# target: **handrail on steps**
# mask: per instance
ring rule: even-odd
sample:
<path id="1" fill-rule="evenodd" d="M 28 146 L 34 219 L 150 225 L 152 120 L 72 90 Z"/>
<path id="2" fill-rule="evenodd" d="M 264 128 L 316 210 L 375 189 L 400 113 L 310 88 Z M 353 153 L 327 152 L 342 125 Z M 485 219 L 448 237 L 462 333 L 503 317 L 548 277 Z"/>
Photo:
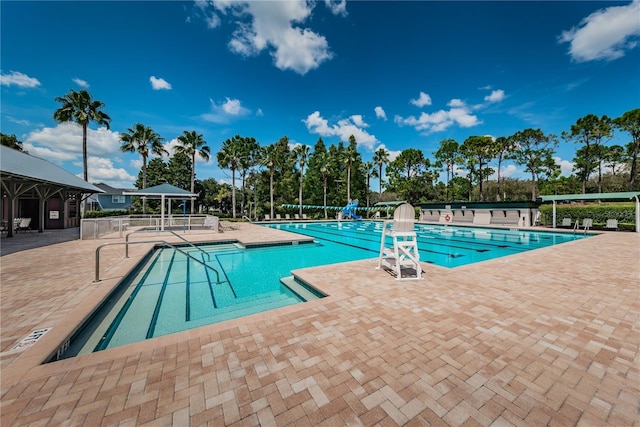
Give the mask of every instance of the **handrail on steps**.
<path id="1" fill-rule="evenodd" d="M 99 282 L 100 251 L 103 247 L 107 246 L 116 245 L 125 245 L 128 250 L 128 245 L 132 244 L 153 243 L 163 243 L 182 253 L 186 256 L 203 265 L 203 266 L 212 270 L 216 273 L 216 284 L 221 283 L 219 273 L 216 269 L 199 260 L 186 252 L 175 246 L 163 240 L 150 240 L 152 241 L 120 242 L 111 242 L 102 244 L 97 247 L 96 251 L 95 274 L 95 278 L 94 282 Z"/>
<path id="2" fill-rule="evenodd" d="M 128 242 L 130 235 L 139 232 L 167 232 L 172 234 L 187 243 L 192 247 L 202 252 L 207 255 L 207 258 L 210 262 L 210 254 L 183 237 L 173 231 L 169 230 L 152 230 L 138 229 L 140 230 L 135 230 L 125 236 L 125 241 Z M 125 258 L 128 258 L 128 244 L 125 250 Z"/>
<path id="3" fill-rule="evenodd" d="M 246 219 L 251 223 L 253 222 L 248 216 L 244 215 L 243 215 L 242 219 Z"/>

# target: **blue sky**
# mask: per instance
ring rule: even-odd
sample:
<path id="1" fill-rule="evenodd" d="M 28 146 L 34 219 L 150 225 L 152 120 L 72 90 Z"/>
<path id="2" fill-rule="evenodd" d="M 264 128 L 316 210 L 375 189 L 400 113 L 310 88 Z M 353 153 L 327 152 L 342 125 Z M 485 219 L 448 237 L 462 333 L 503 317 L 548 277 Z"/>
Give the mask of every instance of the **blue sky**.
<path id="1" fill-rule="evenodd" d="M 620 2 L 505 2 L 265 1 L 243 2 L 226 0 L 207 2 L 148 1 L 68 2 L 1 1 L 1 132 L 18 136 L 30 153 L 55 162 L 74 174 L 82 175 L 81 130 L 73 124 L 56 124 L 52 117 L 59 105 L 53 98 L 84 88 L 105 104 L 104 110 L 112 119 L 110 131 L 92 124 L 88 140 L 90 182 L 104 182 L 117 187 L 132 187 L 142 163 L 138 155 L 120 153 L 119 133 L 139 122 L 160 133 L 169 149 L 184 130 L 201 132 L 214 154 L 225 140 L 236 134 L 256 138 L 261 145 L 271 144 L 286 134 L 292 143 L 313 146 L 320 136 L 327 145 L 356 136 L 364 161 L 370 160 L 374 151 L 382 145 L 395 156 L 405 148 L 419 148 L 430 158 L 441 140 L 451 137 L 461 143 L 471 135 L 509 136 L 528 127 L 559 135 L 587 113 L 617 117 L 640 105 L 640 0 Z M 229 171 L 219 169 L 213 154 L 211 161 L 196 164 L 197 179 L 231 180 Z M 556 159 L 568 175 L 577 145 L 561 141 Z M 502 175 L 527 178 L 520 166 L 506 164 Z M 626 134 L 610 143 L 627 143 Z"/>

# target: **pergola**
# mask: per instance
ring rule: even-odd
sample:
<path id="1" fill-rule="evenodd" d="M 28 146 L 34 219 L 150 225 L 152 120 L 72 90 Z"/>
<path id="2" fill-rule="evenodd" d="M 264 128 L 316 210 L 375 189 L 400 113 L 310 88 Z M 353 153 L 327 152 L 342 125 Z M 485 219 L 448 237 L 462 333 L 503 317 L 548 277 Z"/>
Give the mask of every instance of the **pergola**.
<path id="1" fill-rule="evenodd" d="M 161 199 L 161 230 L 164 230 L 165 202 L 168 198 L 170 204 L 171 199 L 176 199 L 183 200 L 196 198 L 197 194 L 192 193 L 167 183 L 135 191 L 123 192 L 123 195 L 128 195 Z"/>
<path id="2" fill-rule="evenodd" d="M 640 191 L 635 191 L 631 192 L 598 193 L 582 194 L 552 195 L 539 196 L 543 202 L 553 201 L 553 228 L 556 228 L 556 205 L 557 201 L 595 200 L 624 200 L 635 199 L 635 216 L 636 232 L 640 233 Z"/>
<path id="3" fill-rule="evenodd" d="M 63 200 L 73 197 L 80 199 L 83 194 L 100 193 L 104 191 L 61 168 L 45 160 L 5 146 L 0 146 L 0 167 L 2 191 L 8 198 L 8 218 L 7 237 L 13 237 L 13 222 L 15 202 L 20 198 L 31 198 L 38 199 L 39 205 L 38 231 L 43 233 L 45 222 L 45 201 L 57 195 Z"/>

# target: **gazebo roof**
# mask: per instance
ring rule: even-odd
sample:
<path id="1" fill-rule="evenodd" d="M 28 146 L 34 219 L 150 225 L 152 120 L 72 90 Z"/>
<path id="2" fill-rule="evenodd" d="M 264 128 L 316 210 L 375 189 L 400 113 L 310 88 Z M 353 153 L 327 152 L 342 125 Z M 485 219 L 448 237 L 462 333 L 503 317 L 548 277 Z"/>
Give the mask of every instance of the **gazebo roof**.
<path id="1" fill-rule="evenodd" d="M 126 195 L 154 197 L 160 198 L 164 196 L 166 198 L 178 198 L 183 199 L 188 198 L 197 197 L 197 194 L 192 193 L 188 191 L 172 185 L 167 183 L 166 183 L 140 190 L 125 191 L 121 194 Z"/>

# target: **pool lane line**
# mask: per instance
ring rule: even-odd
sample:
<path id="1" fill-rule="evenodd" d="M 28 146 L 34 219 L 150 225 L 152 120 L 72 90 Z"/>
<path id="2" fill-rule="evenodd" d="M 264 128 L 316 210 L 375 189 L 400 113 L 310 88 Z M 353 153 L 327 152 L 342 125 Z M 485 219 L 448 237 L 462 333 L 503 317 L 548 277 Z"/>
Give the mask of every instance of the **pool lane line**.
<path id="1" fill-rule="evenodd" d="M 125 316 L 130 306 L 136 298 L 136 296 L 157 262 L 161 255 L 162 249 L 158 247 L 156 255 L 152 262 L 136 285 L 134 289 L 127 299 L 127 300 L 105 332 L 103 336 L 92 352 L 100 351 L 108 348 L 110 341 L 117 330 L 122 320 Z"/>
<path id="2" fill-rule="evenodd" d="M 168 266 L 160 293 L 156 305 L 147 333 L 146 338 L 148 339 L 154 337 L 155 328 L 159 314 L 163 299 L 166 288 L 168 283 L 169 277 L 177 251 L 175 248 Z M 188 257 L 184 257 L 187 261 L 188 266 Z"/>

